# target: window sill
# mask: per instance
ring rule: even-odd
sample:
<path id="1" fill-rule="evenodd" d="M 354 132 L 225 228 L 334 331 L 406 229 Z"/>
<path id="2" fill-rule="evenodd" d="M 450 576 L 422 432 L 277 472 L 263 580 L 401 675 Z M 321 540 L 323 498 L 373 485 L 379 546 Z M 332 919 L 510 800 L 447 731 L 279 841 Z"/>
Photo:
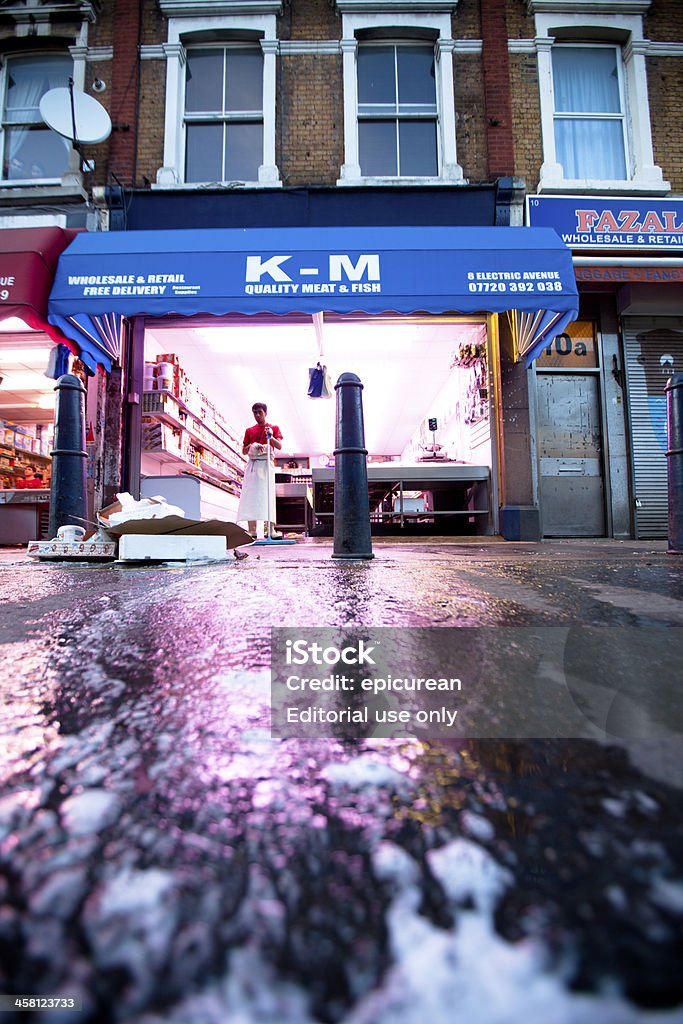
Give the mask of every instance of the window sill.
<path id="1" fill-rule="evenodd" d="M 273 180 L 271 181 L 248 181 L 192 183 L 174 182 L 152 183 L 151 190 L 156 191 L 223 191 L 227 192 L 257 189 L 282 188 L 282 180 Z"/>
<path id="2" fill-rule="evenodd" d="M 238 3 L 233 0 L 160 0 L 160 8 L 162 13 L 168 17 L 205 17 L 230 15 L 281 14 L 282 8 L 282 0 L 242 0 Z"/>
<path id="3" fill-rule="evenodd" d="M 456 187 L 463 186 L 469 183 L 467 179 L 463 178 L 419 177 L 367 177 L 337 179 L 336 185 L 342 187 L 390 186 L 395 187 L 431 187 L 435 186 Z"/>
<path id="4" fill-rule="evenodd" d="M 658 195 L 667 195 L 671 190 L 670 183 L 659 178 L 637 179 L 619 181 L 611 180 L 595 180 L 591 179 L 581 180 L 540 180 L 537 189 L 537 194 L 571 194 L 575 193 L 599 195 L 609 194 L 622 195 L 637 195 L 641 194 Z"/>
<path id="5" fill-rule="evenodd" d="M 27 185 L 23 184 L 17 185 L 12 182 L 0 181 L 0 205 L 6 205 L 35 203 L 42 200 L 74 201 L 87 199 L 87 193 L 83 188 L 75 184 L 63 185 L 58 181 L 52 184 Z"/>

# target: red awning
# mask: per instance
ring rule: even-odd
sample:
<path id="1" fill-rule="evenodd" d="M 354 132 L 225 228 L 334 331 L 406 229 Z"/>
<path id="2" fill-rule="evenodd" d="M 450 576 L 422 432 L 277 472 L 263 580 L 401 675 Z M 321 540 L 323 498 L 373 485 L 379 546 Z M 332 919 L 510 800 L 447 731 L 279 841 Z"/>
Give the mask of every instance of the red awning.
<path id="1" fill-rule="evenodd" d="M 67 344 L 72 350 L 75 344 L 64 337 L 60 330 L 47 321 L 47 304 L 59 256 L 77 234 L 76 230 L 57 227 L 10 229 L 0 230 L 0 320 L 17 316 L 32 328 L 44 331 L 55 340 Z"/>

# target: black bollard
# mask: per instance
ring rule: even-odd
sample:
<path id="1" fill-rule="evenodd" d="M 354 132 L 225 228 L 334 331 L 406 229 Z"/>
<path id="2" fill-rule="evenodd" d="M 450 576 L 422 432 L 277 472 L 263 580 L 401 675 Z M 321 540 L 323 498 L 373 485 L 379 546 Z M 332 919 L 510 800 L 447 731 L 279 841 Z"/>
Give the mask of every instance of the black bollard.
<path id="1" fill-rule="evenodd" d="M 667 457 L 668 501 L 668 552 L 674 554 L 683 554 L 683 373 L 674 373 L 666 383 L 667 405 L 668 444 Z"/>
<path id="2" fill-rule="evenodd" d="M 336 421 L 334 495 L 334 548 L 332 557 L 342 559 L 373 559 L 371 538 L 368 485 L 362 402 L 363 385 L 357 375 L 348 372 L 341 374 L 335 386 L 336 396 Z"/>
<path id="3" fill-rule="evenodd" d="M 56 396 L 54 447 L 52 453 L 49 530 L 49 538 L 55 538 L 59 527 L 66 525 L 87 526 L 86 453 L 85 446 L 85 389 L 78 377 L 72 374 L 65 374 L 59 378 L 55 387 Z"/>

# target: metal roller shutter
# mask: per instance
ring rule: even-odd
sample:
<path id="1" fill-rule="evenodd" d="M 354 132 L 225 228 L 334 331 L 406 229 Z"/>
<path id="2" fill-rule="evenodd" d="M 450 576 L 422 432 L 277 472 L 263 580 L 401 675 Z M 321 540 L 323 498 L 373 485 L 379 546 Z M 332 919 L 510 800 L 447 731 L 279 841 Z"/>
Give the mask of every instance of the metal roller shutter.
<path id="1" fill-rule="evenodd" d="M 623 323 L 634 482 L 635 516 L 635 532 L 638 539 L 666 537 L 668 529 L 667 488 L 667 441 L 665 384 L 671 373 L 683 371 L 683 318 L 625 317 Z"/>

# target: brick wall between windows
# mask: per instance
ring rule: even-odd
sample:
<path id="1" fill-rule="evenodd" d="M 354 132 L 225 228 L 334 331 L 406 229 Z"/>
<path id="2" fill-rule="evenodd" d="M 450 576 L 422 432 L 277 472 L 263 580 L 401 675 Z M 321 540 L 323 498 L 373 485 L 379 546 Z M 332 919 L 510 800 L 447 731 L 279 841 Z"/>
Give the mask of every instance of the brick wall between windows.
<path id="1" fill-rule="evenodd" d="M 527 7 L 525 0 L 508 0 L 506 7 L 506 16 L 508 35 L 508 39 L 533 39 L 535 35 L 534 17 L 528 14 Z M 481 0 L 484 4 L 486 0 Z"/>
<path id="2" fill-rule="evenodd" d="M 456 118 L 457 159 L 463 170 L 464 176 L 471 181 L 487 181 L 486 136 L 486 122 L 484 114 L 484 83 L 480 57 L 475 55 L 457 55 L 454 86 Z"/>
<path id="3" fill-rule="evenodd" d="M 520 55 L 510 54 L 510 75 L 511 79 L 513 135 L 515 158 L 515 174 L 525 178 L 528 191 L 535 191 L 538 182 L 542 158 L 542 141 L 540 123 L 540 105 L 538 91 L 538 81 L 537 64 L 535 55 Z"/>
<path id="4" fill-rule="evenodd" d="M 278 36 L 283 39 L 311 40 L 316 39 L 341 39 L 341 28 L 342 20 L 328 0 L 305 0 L 305 2 L 295 2 L 286 7 L 285 13 L 278 20 Z"/>
<path id="5" fill-rule="evenodd" d="M 142 184 L 144 175 L 150 182 L 155 183 L 158 169 L 163 165 L 165 95 L 166 87 L 166 63 L 161 60 L 146 60 L 141 62 L 140 104 L 141 112 L 137 144 L 137 167 L 138 183 Z"/>
<path id="6" fill-rule="evenodd" d="M 652 137 L 655 163 L 662 168 L 664 179 L 669 181 L 674 192 L 683 192 L 683 107 L 681 103 L 681 88 L 683 76 L 681 59 L 673 57 L 648 58 L 648 88 L 652 126 Z"/>
<path id="7" fill-rule="evenodd" d="M 343 122 L 342 67 L 341 57 L 333 55 L 295 55 L 281 58 L 279 80 L 278 161 L 284 185 L 333 185 L 337 181 L 343 161 Z"/>
<path id="8" fill-rule="evenodd" d="M 678 0 L 661 0 L 653 4 L 644 19 L 644 30 L 646 38 L 656 41 L 683 41 L 683 4 Z"/>
<path id="9" fill-rule="evenodd" d="M 100 47 L 111 46 L 113 41 L 113 4 L 105 4 L 96 21 L 88 26 L 88 45 L 92 47 Z"/>
<path id="10" fill-rule="evenodd" d="M 168 20 L 160 11 L 158 5 L 157 0 L 144 0 L 143 4 L 141 41 L 144 45 L 157 44 L 167 40 L 168 28 Z"/>
<path id="11" fill-rule="evenodd" d="M 480 0 L 460 0 L 455 14 L 452 18 L 452 38 L 457 39 L 481 39 L 480 12 Z"/>

